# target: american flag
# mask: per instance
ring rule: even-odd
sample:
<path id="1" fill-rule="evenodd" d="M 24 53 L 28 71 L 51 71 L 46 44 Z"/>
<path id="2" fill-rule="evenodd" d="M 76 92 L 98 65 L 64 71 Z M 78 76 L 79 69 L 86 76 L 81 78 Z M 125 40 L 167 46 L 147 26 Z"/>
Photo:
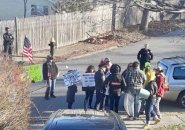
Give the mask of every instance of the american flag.
<path id="1" fill-rule="evenodd" d="M 30 40 L 25 36 L 23 50 L 23 55 L 27 57 L 31 63 L 33 61 L 32 48 Z"/>

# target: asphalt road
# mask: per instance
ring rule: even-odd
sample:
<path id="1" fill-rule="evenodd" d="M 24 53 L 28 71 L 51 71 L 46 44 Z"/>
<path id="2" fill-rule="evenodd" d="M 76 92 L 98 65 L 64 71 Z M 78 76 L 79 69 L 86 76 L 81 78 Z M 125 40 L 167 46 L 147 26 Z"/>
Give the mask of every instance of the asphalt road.
<path id="1" fill-rule="evenodd" d="M 140 42 L 131 44 L 114 49 L 84 57 L 80 58 L 57 63 L 61 75 L 67 72 L 66 66 L 67 66 L 71 69 L 77 69 L 81 72 L 85 72 L 87 66 L 92 64 L 92 65 L 96 66 L 96 69 L 98 69 L 97 67 L 99 63 L 102 58 L 108 57 L 111 59 L 112 63 L 116 63 L 120 65 L 122 68 L 122 72 L 126 67 L 129 62 L 137 61 L 136 60 L 138 51 L 147 43 L 149 44 L 149 47 L 152 51 L 154 55 L 154 60 L 152 61 L 152 65 L 153 67 L 157 66 L 157 63 L 161 58 L 175 56 L 185 56 L 185 38 L 183 37 L 183 33 L 185 32 L 176 32 L 160 37 L 153 37 Z M 32 110 L 31 117 L 39 118 L 40 117 L 46 117 L 45 119 L 49 116 L 52 111 L 55 111 L 59 109 L 63 109 L 67 108 L 66 97 L 66 95 L 67 87 L 64 86 L 63 81 L 59 79 L 56 86 L 55 95 L 58 97 L 54 99 L 53 98 L 48 101 L 44 99 L 45 87 L 45 83 L 36 83 L 32 85 Z M 179 112 L 185 112 L 185 110 L 177 106 L 175 102 L 162 101 L 161 104 L 161 109 L 162 113 L 171 113 L 171 114 Z M 81 85 L 78 85 L 78 91 L 76 95 L 76 101 L 73 106 L 75 108 L 83 108 L 84 92 L 81 91 Z M 42 125 L 38 126 L 40 125 L 35 126 L 33 122 L 32 128 L 31 126 L 30 129 L 38 129 L 42 128 Z M 123 111 L 122 107 L 123 101 L 121 98 L 120 103 L 120 111 Z M 42 124 L 45 120 L 43 120 Z"/>

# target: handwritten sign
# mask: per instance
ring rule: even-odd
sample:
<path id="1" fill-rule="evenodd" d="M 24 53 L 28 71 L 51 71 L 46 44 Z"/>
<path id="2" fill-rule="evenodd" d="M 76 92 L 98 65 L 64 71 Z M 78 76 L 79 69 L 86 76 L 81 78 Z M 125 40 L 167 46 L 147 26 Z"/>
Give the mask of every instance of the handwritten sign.
<path id="1" fill-rule="evenodd" d="M 65 85 L 68 86 L 69 86 L 79 83 L 81 80 L 81 76 L 79 71 L 75 70 L 72 70 L 68 72 L 64 75 L 63 76 Z"/>
<path id="2" fill-rule="evenodd" d="M 95 82 L 94 73 L 86 73 L 82 74 L 82 86 L 85 87 L 94 87 L 95 86 Z"/>
<path id="3" fill-rule="evenodd" d="M 22 67 L 26 70 L 26 74 L 27 73 L 29 77 L 32 82 L 37 82 L 42 81 L 42 73 L 41 68 L 39 64 L 35 64 L 33 65 L 26 66 Z"/>

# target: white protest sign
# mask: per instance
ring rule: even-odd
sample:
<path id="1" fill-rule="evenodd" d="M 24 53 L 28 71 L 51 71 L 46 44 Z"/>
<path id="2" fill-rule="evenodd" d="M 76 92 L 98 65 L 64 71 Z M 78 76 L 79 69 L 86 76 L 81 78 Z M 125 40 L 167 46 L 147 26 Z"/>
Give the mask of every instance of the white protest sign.
<path id="1" fill-rule="evenodd" d="M 85 87 L 94 87 L 95 85 L 95 80 L 94 75 L 96 74 L 92 73 L 86 73 L 82 74 L 82 86 Z"/>
<path id="2" fill-rule="evenodd" d="M 78 83 L 81 81 L 81 76 L 79 71 L 77 70 L 72 70 L 68 72 L 64 75 L 63 74 L 64 80 L 64 82 L 66 86 L 70 86 Z"/>

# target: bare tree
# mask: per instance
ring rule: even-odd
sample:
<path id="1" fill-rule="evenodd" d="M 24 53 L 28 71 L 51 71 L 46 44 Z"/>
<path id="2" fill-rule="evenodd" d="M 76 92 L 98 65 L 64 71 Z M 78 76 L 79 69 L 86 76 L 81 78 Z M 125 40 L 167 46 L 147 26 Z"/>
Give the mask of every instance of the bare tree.
<path id="1" fill-rule="evenodd" d="M 24 19 L 26 17 L 27 11 L 27 4 L 28 0 L 23 0 L 24 4 Z"/>
<path id="2" fill-rule="evenodd" d="M 177 16 L 181 13 L 185 12 L 185 1 L 180 0 L 178 4 L 174 5 L 175 4 L 170 3 L 170 1 L 165 2 L 164 0 L 148 0 L 142 1 L 144 0 L 134 0 L 134 3 L 135 5 L 144 9 L 143 12 L 143 14 L 140 26 L 140 30 L 145 31 L 147 32 L 148 30 L 149 14 L 150 11 L 155 12 L 161 12 L 165 13 L 164 12 L 168 14 L 170 13 L 171 14 L 175 14 L 175 16 Z"/>

